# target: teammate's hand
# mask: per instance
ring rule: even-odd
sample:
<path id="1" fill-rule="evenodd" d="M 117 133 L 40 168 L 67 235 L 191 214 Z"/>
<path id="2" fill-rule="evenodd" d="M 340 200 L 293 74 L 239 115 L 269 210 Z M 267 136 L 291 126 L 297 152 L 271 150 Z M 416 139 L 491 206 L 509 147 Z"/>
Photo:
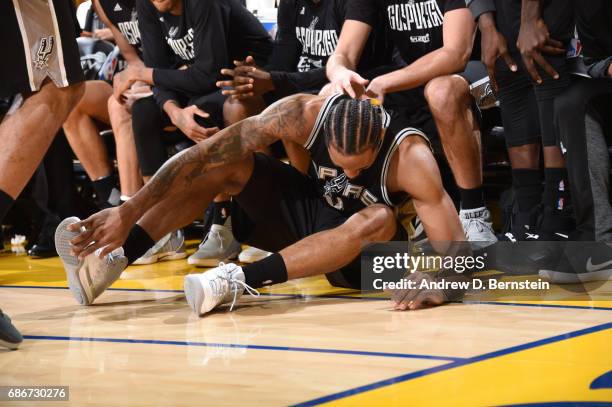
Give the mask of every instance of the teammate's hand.
<path id="1" fill-rule="evenodd" d="M 222 94 L 229 96 L 233 99 L 239 100 L 255 96 L 259 96 L 274 89 L 274 85 L 271 79 L 270 73 L 262 69 L 252 66 L 245 65 L 230 69 L 222 69 L 221 73 L 227 76 L 231 76 L 232 80 L 220 81 L 217 82 L 217 86 L 223 89 Z"/>
<path id="2" fill-rule="evenodd" d="M 365 79 L 355 72 L 348 69 L 343 69 L 330 80 L 333 93 L 344 93 L 353 98 L 360 98 L 365 92 L 369 81 Z"/>
<path id="3" fill-rule="evenodd" d="M 554 79 L 558 79 L 559 75 L 555 70 L 545 59 L 542 54 L 555 55 L 563 55 L 565 51 L 562 43 L 550 37 L 547 26 L 541 18 L 522 19 L 517 44 L 517 46 L 521 54 L 526 69 L 532 78 L 536 83 L 541 84 L 542 80 L 537 68 L 536 64 L 539 66 Z"/>
<path id="4" fill-rule="evenodd" d="M 195 119 L 195 115 L 203 118 L 207 118 L 211 115 L 200 109 L 196 105 L 192 105 L 185 108 L 178 108 L 173 110 L 170 116 L 172 123 L 188 137 L 196 143 L 206 139 L 219 131 L 219 127 L 206 128 L 198 124 Z"/>
<path id="5" fill-rule="evenodd" d="M 415 310 L 440 305 L 444 303 L 446 298 L 442 290 L 434 289 L 423 289 L 415 288 L 417 289 L 391 290 L 391 299 L 394 309 L 403 311 L 408 310 Z M 406 277 L 407 280 L 415 281 L 416 287 L 419 287 L 422 281 L 434 282 L 434 278 L 430 274 L 417 271 Z"/>
<path id="6" fill-rule="evenodd" d="M 495 20 L 491 12 L 482 14 L 479 18 L 479 26 L 481 33 L 481 59 L 487 70 L 490 81 L 493 87 L 494 91 L 498 91 L 498 86 L 495 77 L 495 68 L 497 59 L 501 57 L 512 72 L 516 72 L 518 68 L 516 64 L 509 53 L 506 39 L 497 29 L 495 25 Z"/>
<path id="7" fill-rule="evenodd" d="M 119 102 L 124 103 L 126 98 L 122 95 L 132 86 L 132 84 L 138 80 L 135 79 L 132 71 L 138 68 L 131 68 L 129 67 L 115 75 L 113 79 L 113 92 L 114 96 Z"/>
<path id="8" fill-rule="evenodd" d="M 377 77 L 372 80 L 369 84 L 364 94 L 368 97 L 377 99 L 382 105 L 386 92 L 384 82 L 381 77 Z"/>
<path id="9" fill-rule="evenodd" d="M 103 210 L 80 222 L 68 226 L 69 231 L 81 231 L 81 233 L 70 241 L 73 253 L 81 259 L 92 253 L 98 249 L 103 248 L 100 254 L 100 258 L 109 253 L 113 250 L 123 245 L 135 220 L 129 219 L 125 212 L 125 208 L 117 207 Z"/>

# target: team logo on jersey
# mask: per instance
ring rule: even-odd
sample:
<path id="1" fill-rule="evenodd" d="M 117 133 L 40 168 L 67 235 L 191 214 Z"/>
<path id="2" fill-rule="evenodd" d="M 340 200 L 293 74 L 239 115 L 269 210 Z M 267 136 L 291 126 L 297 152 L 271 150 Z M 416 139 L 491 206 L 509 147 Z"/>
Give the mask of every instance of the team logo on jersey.
<path id="1" fill-rule="evenodd" d="M 173 38 L 167 37 L 166 40 L 176 55 L 186 61 L 190 61 L 194 59 L 195 55 L 194 50 L 193 40 L 194 36 L 194 32 L 193 28 L 189 28 L 186 35 L 181 38 Z M 175 36 L 178 32 L 178 26 L 176 32 L 174 32 Z"/>
<path id="2" fill-rule="evenodd" d="M 338 174 L 338 169 L 321 166 L 318 169 L 318 178 L 325 181 L 323 196 L 329 205 L 339 210 L 344 210 L 344 199 L 358 199 L 365 207 L 378 202 L 378 198 L 367 189 L 362 186 L 350 183 L 348 178 L 344 172 Z"/>
<path id="3" fill-rule="evenodd" d="M 35 67 L 38 69 L 42 69 L 48 66 L 48 61 L 50 56 L 53 51 L 55 41 L 54 36 L 50 36 L 46 37 L 41 37 L 39 41 L 39 47 L 36 53 L 36 57 L 34 61 Z"/>
<path id="4" fill-rule="evenodd" d="M 308 27 L 300 26 L 296 26 L 296 36 L 302 47 L 302 58 L 298 67 L 298 71 L 303 72 L 319 66 L 311 62 L 313 57 L 327 57 L 333 53 L 338 42 L 338 33 L 333 29 L 322 30 L 315 28 L 319 22 L 319 17 L 314 17 Z M 319 60 L 322 65 L 323 62 L 322 58 L 314 58 Z M 307 56 L 303 54 L 308 54 Z"/>
<path id="5" fill-rule="evenodd" d="M 430 41 L 430 35 L 428 32 L 427 34 L 418 36 L 410 36 L 410 39 L 411 43 L 429 43 Z"/>
<path id="6" fill-rule="evenodd" d="M 428 0 L 424 1 L 410 1 L 403 3 L 398 3 L 392 4 L 387 7 L 387 18 L 391 29 L 395 31 L 407 31 L 428 29 L 442 26 L 443 20 L 443 15 L 439 8 L 436 0 Z"/>
<path id="7" fill-rule="evenodd" d="M 173 38 L 178 34 L 179 28 L 180 27 L 174 26 L 172 28 L 171 26 L 169 30 L 168 31 L 169 37 Z"/>
<path id="8" fill-rule="evenodd" d="M 319 17 L 314 17 L 308 28 L 310 30 L 315 30 L 315 27 L 319 20 Z"/>
<path id="9" fill-rule="evenodd" d="M 114 7 L 113 11 L 118 12 L 123 10 L 119 3 L 116 3 L 115 7 Z"/>

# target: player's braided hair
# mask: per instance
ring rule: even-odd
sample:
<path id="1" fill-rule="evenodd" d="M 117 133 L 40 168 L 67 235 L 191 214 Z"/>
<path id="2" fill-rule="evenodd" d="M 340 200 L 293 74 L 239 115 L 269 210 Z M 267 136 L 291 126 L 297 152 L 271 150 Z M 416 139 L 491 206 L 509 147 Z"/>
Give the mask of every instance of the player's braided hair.
<path id="1" fill-rule="evenodd" d="M 324 123 L 325 141 L 328 147 L 331 145 L 344 154 L 357 154 L 362 152 L 377 145 L 382 127 L 382 110 L 380 106 L 370 100 L 360 100 L 345 98 L 340 101 L 333 106 Z"/>

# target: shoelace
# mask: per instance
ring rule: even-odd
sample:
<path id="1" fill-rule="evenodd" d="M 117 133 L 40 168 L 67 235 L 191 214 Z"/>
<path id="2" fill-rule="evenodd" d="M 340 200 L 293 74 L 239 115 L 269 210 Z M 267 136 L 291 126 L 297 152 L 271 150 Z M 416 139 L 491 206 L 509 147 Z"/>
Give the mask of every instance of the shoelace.
<path id="1" fill-rule="evenodd" d="M 223 239 L 219 231 L 215 230 L 216 231 L 210 230 L 209 231 L 204 239 L 199 246 L 199 248 L 202 248 L 206 243 L 212 237 L 216 238 L 220 243 L 220 249 L 223 250 L 224 246 Z"/>
<path id="2" fill-rule="evenodd" d="M 255 289 L 244 282 L 240 280 L 232 278 L 230 274 L 230 271 L 225 268 L 226 264 L 222 262 L 219 263 L 219 267 L 223 268 L 226 273 L 220 277 L 228 282 L 230 288 L 233 292 L 233 298 L 230 307 L 230 312 L 232 311 L 238 297 L 238 286 L 242 287 L 244 292 L 248 293 L 251 297 L 259 297 L 260 293 Z M 215 295 L 218 295 L 218 291 L 221 287 L 215 286 Z"/>
<path id="3" fill-rule="evenodd" d="M 468 229 L 469 229 L 475 226 L 478 231 L 479 232 L 483 232 L 485 228 L 484 229 L 484 225 L 487 223 L 481 219 L 477 219 L 471 218 L 472 219 L 468 219 Z"/>

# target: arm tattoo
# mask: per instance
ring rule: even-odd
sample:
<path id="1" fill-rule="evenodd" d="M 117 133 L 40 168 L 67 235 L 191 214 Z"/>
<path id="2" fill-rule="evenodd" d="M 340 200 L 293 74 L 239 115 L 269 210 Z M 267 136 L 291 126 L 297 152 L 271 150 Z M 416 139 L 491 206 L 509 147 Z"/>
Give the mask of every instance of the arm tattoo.
<path id="1" fill-rule="evenodd" d="M 246 155 L 261 149 L 280 139 L 299 140 L 304 138 L 312 125 L 308 126 L 308 120 L 305 116 L 305 102 L 313 96 L 296 95 L 284 99 L 272 105 L 259 115 L 244 120 L 226 128 L 204 141 L 175 156 L 166 162 L 144 188 L 136 195 L 143 195 L 141 204 L 146 208 L 151 207 L 172 192 L 190 188 L 193 182 L 213 168 L 238 161 Z"/>

